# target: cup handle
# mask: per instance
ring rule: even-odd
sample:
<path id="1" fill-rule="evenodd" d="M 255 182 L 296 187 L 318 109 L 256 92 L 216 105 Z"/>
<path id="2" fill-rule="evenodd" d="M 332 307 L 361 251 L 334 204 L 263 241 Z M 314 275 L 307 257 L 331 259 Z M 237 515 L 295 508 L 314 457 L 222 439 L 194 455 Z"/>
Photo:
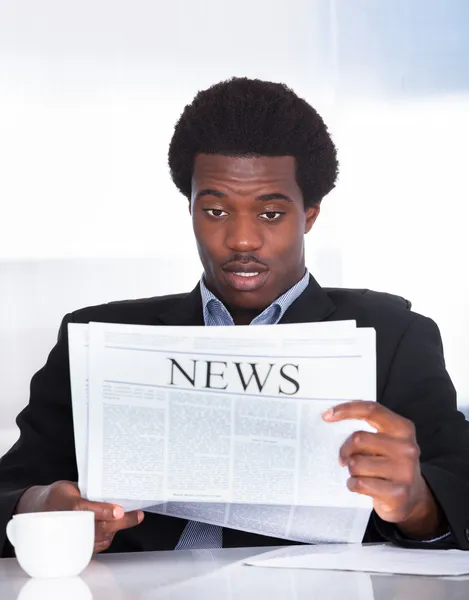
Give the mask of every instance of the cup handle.
<path id="1" fill-rule="evenodd" d="M 8 523 L 6 529 L 6 534 L 12 546 L 15 546 L 14 535 L 14 521 L 12 518 Z"/>

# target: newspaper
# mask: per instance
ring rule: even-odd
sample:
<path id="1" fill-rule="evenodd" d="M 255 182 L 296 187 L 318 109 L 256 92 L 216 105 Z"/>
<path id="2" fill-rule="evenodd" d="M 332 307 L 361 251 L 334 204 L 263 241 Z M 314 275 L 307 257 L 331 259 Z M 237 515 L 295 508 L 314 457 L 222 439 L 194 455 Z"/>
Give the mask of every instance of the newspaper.
<path id="1" fill-rule="evenodd" d="M 351 432 L 365 428 L 363 422 L 324 423 L 320 415 L 333 404 L 354 399 L 375 400 L 376 378 L 375 331 L 367 328 L 356 329 L 354 322 L 226 328 L 141 326 L 98 323 L 69 325 L 70 362 L 73 410 L 80 491 L 91 500 L 115 501 L 128 510 L 137 508 L 297 541 L 312 542 L 361 542 L 372 506 L 369 498 L 349 492 L 346 487 L 347 471 L 338 465 L 339 447 Z"/>

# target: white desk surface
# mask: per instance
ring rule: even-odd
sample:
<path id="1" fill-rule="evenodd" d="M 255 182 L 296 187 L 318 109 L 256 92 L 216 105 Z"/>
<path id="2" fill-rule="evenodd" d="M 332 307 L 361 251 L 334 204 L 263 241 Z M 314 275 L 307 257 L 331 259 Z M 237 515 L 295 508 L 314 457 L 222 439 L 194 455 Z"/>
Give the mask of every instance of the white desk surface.
<path id="1" fill-rule="evenodd" d="M 274 548 L 238 548 L 234 549 L 162 552 L 104 555 L 97 555 L 79 578 L 59 580 L 33 580 L 27 577 L 14 559 L 0 559 L 0 600 L 194 600 L 198 599 L 257 600 L 287 599 L 292 600 L 413 600 L 467 600 L 469 596 L 469 577 L 450 579 L 422 577 L 379 575 L 360 573 L 315 571 L 259 568 L 242 565 L 241 560 Z"/>

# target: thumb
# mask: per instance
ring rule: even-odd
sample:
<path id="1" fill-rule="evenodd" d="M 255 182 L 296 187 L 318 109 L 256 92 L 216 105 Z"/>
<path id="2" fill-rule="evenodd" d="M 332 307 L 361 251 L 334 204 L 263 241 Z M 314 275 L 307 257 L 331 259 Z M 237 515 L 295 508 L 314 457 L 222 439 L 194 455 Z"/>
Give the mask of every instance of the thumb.
<path id="1" fill-rule="evenodd" d="M 95 519 L 101 521 L 109 521 L 118 520 L 124 517 L 125 513 L 124 508 L 118 504 L 99 502 L 90 501 L 81 497 L 76 504 L 73 510 L 92 511 L 95 515 Z"/>
<path id="2" fill-rule="evenodd" d="M 390 517 L 394 511 L 393 507 L 386 503 L 382 501 L 378 500 L 374 500 L 373 505 L 375 511 L 383 520 L 387 521 Z"/>

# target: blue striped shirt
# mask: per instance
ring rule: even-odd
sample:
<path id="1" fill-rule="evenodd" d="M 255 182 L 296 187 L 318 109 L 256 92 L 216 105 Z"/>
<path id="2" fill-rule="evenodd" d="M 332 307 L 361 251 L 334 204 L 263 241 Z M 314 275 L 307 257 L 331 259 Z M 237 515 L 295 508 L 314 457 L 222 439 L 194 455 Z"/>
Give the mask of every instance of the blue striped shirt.
<path id="1" fill-rule="evenodd" d="M 222 547 L 222 527 L 189 520 L 175 549 L 191 549 L 218 548 Z M 304 291 L 309 283 L 309 274 L 307 270 L 302 279 L 276 300 L 260 314 L 252 320 L 251 325 L 270 325 L 277 324 L 290 306 Z M 203 276 L 200 282 L 200 288 L 202 300 L 204 322 L 206 326 L 230 326 L 235 324 L 225 305 L 206 287 Z"/>
<path id="2" fill-rule="evenodd" d="M 270 325 L 278 323 L 292 303 L 304 292 L 309 283 L 309 273 L 307 270 L 302 279 L 271 304 L 260 314 L 252 320 L 251 325 Z M 206 287 L 203 276 L 200 282 L 200 288 L 202 300 L 204 322 L 206 326 L 223 326 L 234 325 L 233 319 L 223 303 Z"/>

